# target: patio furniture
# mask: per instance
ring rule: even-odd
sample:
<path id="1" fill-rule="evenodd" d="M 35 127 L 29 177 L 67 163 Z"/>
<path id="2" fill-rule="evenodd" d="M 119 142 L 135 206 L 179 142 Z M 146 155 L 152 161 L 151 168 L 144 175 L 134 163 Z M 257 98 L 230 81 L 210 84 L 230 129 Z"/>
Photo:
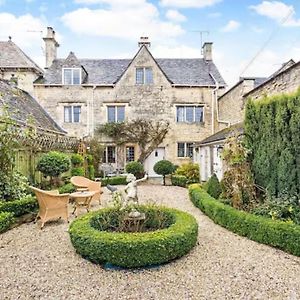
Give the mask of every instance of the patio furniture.
<path id="1" fill-rule="evenodd" d="M 68 210 L 69 194 L 59 194 L 58 190 L 52 191 L 46 191 L 30 186 L 37 198 L 39 206 L 39 211 L 35 220 L 35 223 L 39 217 L 41 220 L 41 230 L 47 221 L 52 220 L 58 218 L 62 218 L 68 222 Z"/>
<path id="2" fill-rule="evenodd" d="M 77 216 L 77 212 L 79 207 L 83 207 L 86 208 L 87 212 L 89 212 L 90 206 L 90 204 L 94 195 L 95 195 L 95 192 L 85 191 L 78 191 L 80 192 L 75 192 L 70 194 L 70 197 L 74 199 L 74 209 L 72 213 L 73 215 L 76 211 L 76 218 Z"/>
<path id="3" fill-rule="evenodd" d="M 73 185 L 77 188 L 87 188 L 89 192 L 94 192 L 94 194 L 91 200 L 91 201 L 96 200 L 100 201 L 99 202 L 99 206 L 101 203 L 101 197 L 100 199 L 101 191 L 101 182 L 99 182 L 93 181 L 85 177 L 81 176 L 73 176 L 70 180 Z"/>

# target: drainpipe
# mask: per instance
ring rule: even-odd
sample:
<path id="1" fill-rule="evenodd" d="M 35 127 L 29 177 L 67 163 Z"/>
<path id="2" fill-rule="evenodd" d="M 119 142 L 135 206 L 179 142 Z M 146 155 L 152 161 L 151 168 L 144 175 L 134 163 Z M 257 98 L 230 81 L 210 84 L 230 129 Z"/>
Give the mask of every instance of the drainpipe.
<path id="1" fill-rule="evenodd" d="M 231 122 L 225 120 L 221 120 L 219 117 L 219 111 L 218 100 L 218 96 L 217 92 L 219 89 L 219 84 L 218 82 L 213 75 L 214 74 L 209 73 L 211 77 L 215 83 L 216 87 L 212 92 L 212 107 L 213 111 L 212 116 L 213 119 L 212 132 L 214 135 L 215 128 L 214 124 L 215 104 L 216 106 L 216 110 L 217 122 L 220 123 L 226 124 L 228 128 L 231 124 Z"/>

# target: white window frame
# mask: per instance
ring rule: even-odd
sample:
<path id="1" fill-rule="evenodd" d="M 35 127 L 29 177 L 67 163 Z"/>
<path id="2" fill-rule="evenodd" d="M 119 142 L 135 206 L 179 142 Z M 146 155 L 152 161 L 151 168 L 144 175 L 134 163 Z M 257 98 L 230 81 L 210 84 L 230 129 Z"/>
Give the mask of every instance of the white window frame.
<path id="1" fill-rule="evenodd" d="M 82 77 L 81 68 L 62 68 L 62 81 L 63 85 L 81 85 L 82 81 Z M 65 70 L 71 70 L 71 77 L 72 81 L 71 79 L 72 83 L 70 84 L 68 84 L 64 82 L 64 74 Z M 74 84 L 74 80 L 73 71 L 75 70 L 79 70 L 79 80 L 80 80 L 79 84 Z"/>
<path id="2" fill-rule="evenodd" d="M 205 117 L 205 106 L 200 104 L 179 104 L 175 106 L 175 119 L 176 123 L 180 123 L 195 124 L 200 124 L 204 123 Z M 196 113 L 196 107 L 199 107 L 203 109 L 203 117 L 202 121 L 198 122 L 197 120 L 197 123 L 195 119 Z M 186 108 L 188 107 L 193 107 L 193 122 L 187 121 L 186 116 Z M 178 121 L 177 118 L 177 108 L 179 107 L 183 107 L 184 109 L 184 121 Z"/>
<path id="3" fill-rule="evenodd" d="M 193 144 L 196 142 L 182 142 L 180 141 L 176 143 L 176 148 L 177 158 L 181 159 L 192 158 L 193 158 L 193 154 L 194 155 L 193 153 L 192 157 L 188 156 L 188 149 L 187 144 Z M 178 144 L 184 144 L 184 156 L 178 156 Z"/>
<path id="4" fill-rule="evenodd" d="M 111 123 L 124 122 L 126 119 L 126 105 L 119 105 L 113 104 L 110 104 L 106 105 L 106 111 L 107 123 Z M 108 110 L 109 107 L 114 107 L 115 113 L 115 120 L 113 122 L 109 121 Z M 117 110 L 118 107 L 124 107 L 124 120 L 122 121 L 118 121 L 118 117 Z"/>
<path id="5" fill-rule="evenodd" d="M 136 67 L 135 72 L 135 84 L 139 86 L 144 85 L 153 85 L 154 82 L 153 69 L 152 67 Z M 143 83 L 137 83 L 137 76 L 136 78 L 137 73 L 137 69 L 142 69 L 143 71 Z M 152 75 L 152 82 L 150 83 L 146 83 L 146 69 L 151 69 Z"/>
<path id="6" fill-rule="evenodd" d="M 64 123 L 68 124 L 72 123 L 76 124 L 80 124 L 81 123 L 81 119 L 82 107 L 81 105 L 64 105 L 63 107 Z M 66 122 L 65 117 L 65 108 L 67 107 L 71 107 L 71 120 L 68 122 Z M 74 122 L 74 107 L 80 107 L 79 122 Z"/>

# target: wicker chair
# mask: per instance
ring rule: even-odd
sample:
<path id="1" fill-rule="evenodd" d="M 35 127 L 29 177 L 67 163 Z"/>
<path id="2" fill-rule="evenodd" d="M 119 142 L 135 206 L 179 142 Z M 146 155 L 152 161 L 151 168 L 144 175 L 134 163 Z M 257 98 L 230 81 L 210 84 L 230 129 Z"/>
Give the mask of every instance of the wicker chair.
<path id="1" fill-rule="evenodd" d="M 30 188 L 33 190 L 37 198 L 39 206 L 39 211 L 35 221 L 35 223 L 39 217 L 41 220 L 41 230 L 47 221 L 52 220 L 58 218 L 62 218 L 68 222 L 68 210 L 69 194 L 61 194 L 57 191 L 45 191 L 31 186 Z"/>
<path id="2" fill-rule="evenodd" d="M 95 192 L 94 196 L 92 197 L 91 201 L 96 200 L 100 201 L 99 202 L 99 206 L 101 203 L 101 196 L 100 198 L 101 192 L 101 182 L 99 182 L 93 181 L 85 177 L 81 176 L 73 176 L 70 181 L 76 188 L 86 188 L 91 192 Z"/>

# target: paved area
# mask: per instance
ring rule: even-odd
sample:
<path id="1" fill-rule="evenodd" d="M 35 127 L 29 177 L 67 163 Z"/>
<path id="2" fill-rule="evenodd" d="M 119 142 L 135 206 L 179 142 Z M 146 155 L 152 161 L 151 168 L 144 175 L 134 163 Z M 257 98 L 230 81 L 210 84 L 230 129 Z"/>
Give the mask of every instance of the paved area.
<path id="1" fill-rule="evenodd" d="M 75 253 L 68 236 L 68 224 L 61 222 L 52 222 L 41 231 L 34 223 L 26 224 L 0 235 L 0 299 L 45 299 L 49 300 L 72 299 L 105 299 L 110 300 L 137 299 L 141 300 L 156 299 L 180 300 L 191 299 L 197 300 L 204 299 L 287 299 L 293 300 L 300 299 L 300 258 L 285 253 L 267 246 L 256 243 L 236 235 L 215 224 L 192 205 L 188 198 L 187 190 L 179 187 L 166 187 L 146 185 L 139 187 L 140 199 L 144 202 L 150 201 L 184 210 L 194 215 L 199 223 L 199 234 L 198 245 L 185 257 L 160 267 L 129 271 L 125 270 L 106 270 L 83 259 Z M 103 204 L 110 196 L 106 189 L 103 195 Z M 95 205 L 93 209 L 99 208 Z"/>

